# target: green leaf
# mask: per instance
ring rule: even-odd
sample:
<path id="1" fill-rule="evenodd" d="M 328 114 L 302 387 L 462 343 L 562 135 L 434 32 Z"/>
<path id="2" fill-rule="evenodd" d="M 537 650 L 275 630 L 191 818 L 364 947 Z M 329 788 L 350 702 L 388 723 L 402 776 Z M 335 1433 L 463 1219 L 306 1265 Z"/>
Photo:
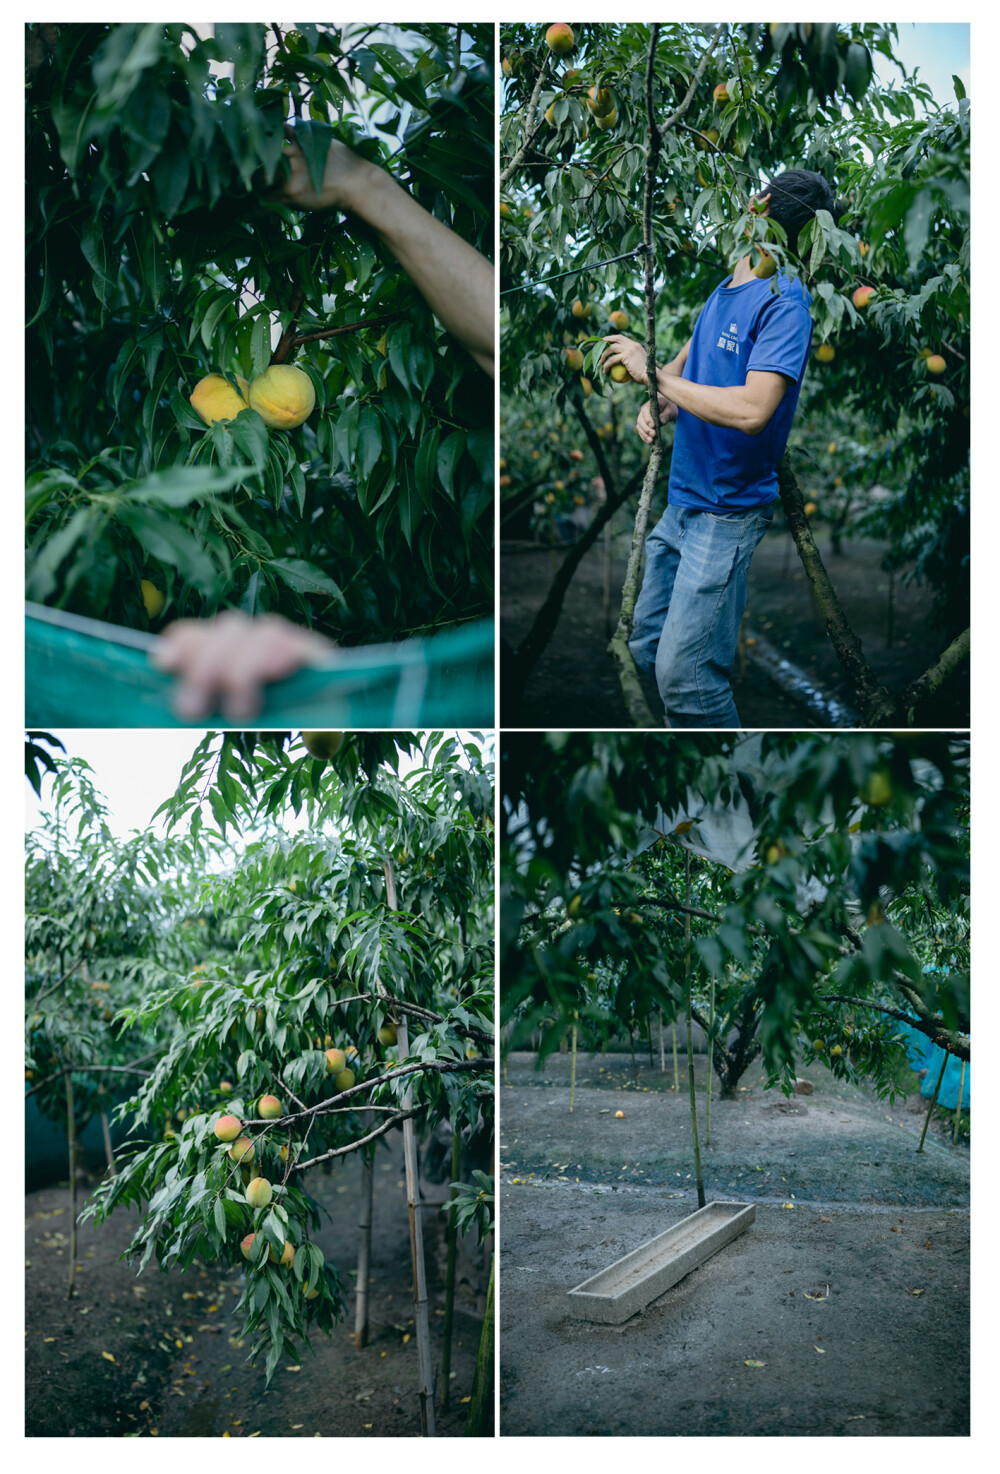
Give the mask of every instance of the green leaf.
<path id="1" fill-rule="evenodd" d="M 340 588 L 330 577 L 305 560 L 293 559 L 272 559 L 268 565 L 286 584 L 297 592 L 305 594 L 325 594 L 340 604 L 344 604 L 344 597 Z"/>

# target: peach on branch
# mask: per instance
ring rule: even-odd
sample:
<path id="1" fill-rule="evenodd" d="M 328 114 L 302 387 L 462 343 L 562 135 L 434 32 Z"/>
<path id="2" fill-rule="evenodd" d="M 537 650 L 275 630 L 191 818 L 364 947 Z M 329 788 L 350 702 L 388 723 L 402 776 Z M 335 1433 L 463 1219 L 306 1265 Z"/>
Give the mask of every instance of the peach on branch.
<path id="1" fill-rule="evenodd" d="M 247 1261 L 251 1260 L 252 1252 L 252 1248 L 255 1238 L 255 1233 L 250 1233 L 240 1242 L 240 1249 L 243 1256 Z"/>
<path id="2" fill-rule="evenodd" d="M 217 1139 L 223 1142 L 233 1142 L 238 1138 L 242 1130 L 242 1122 L 233 1115 L 222 1115 L 216 1122 L 213 1129 Z"/>
<path id="3" fill-rule="evenodd" d="M 936 375 L 940 375 L 944 373 L 946 369 L 946 362 L 942 355 L 932 354 L 926 358 L 926 367 L 928 372 Z"/>
<path id="4" fill-rule="evenodd" d="M 280 1266 L 289 1267 L 293 1264 L 295 1255 L 295 1250 L 292 1244 L 286 1239 L 284 1243 L 284 1247 L 279 1260 L 275 1254 L 273 1246 L 269 1246 L 269 1258 L 272 1263 L 280 1263 Z"/>
<path id="5" fill-rule="evenodd" d="M 301 735 L 303 743 L 310 755 L 319 760 L 327 762 L 337 755 L 343 743 L 344 735 L 343 731 L 324 732 L 316 731 L 303 731 Z"/>
<path id="6" fill-rule="evenodd" d="M 239 1136 L 233 1143 L 229 1150 L 229 1156 L 233 1162 L 247 1164 L 253 1162 L 255 1153 L 253 1142 L 248 1137 Z"/>
<path id="7" fill-rule="evenodd" d="M 609 315 L 609 320 L 619 331 L 624 332 L 628 331 L 630 324 L 630 319 L 627 313 L 620 309 L 611 312 Z"/>
<path id="8" fill-rule="evenodd" d="M 390 1047 L 396 1044 L 397 1040 L 397 1033 L 395 1025 L 388 1023 L 379 1028 L 377 1036 L 379 1043 L 386 1047 Z M 555 484 L 559 487 L 559 482 Z"/>
<path id="9" fill-rule="evenodd" d="M 852 295 L 852 302 L 856 309 L 864 311 L 875 291 L 874 287 L 868 286 L 863 286 L 856 289 Z"/>
<path id="10" fill-rule="evenodd" d="M 326 1074 L 337 1074 L 343 1070 L 346 1065 L 346 1057 L 345 1052 L 337 1048 L 330 1048 L 325 1051 L 327 1064 L 326 1065 Z"/>
<path id="11" fill-rule="evenodd" d="M 356 1078 L 352 1070 L 345 1068 L 335 1075 L 333 1083 L 336 1092 L 347 1090 L 354 1086 Z"/>
<path id="12" fill-rule="evenodd" d="M 270 1203 L 272 1196 L 272 1188 L 270 1183 L 266 1178 L 257 1177 L 252 1179 L 245 1189 L 245 1196 L 248 1203 L 255 1210 L 266 1207 Z"/>
<path id="13" fill-rule="evenodd" d="M 258 1100 L 258 1114 L 261 1119 L 276 1119 L 282 1116 L 283 1110 L 281 1101 L 273 1095 L 265 1095 Z"/>
<path id="14" fill-rule="evenodd" d="M 575 36 L 571 27 L 565 23 L 552 23 L 547 29 L 545 35 L 545 42 L 549 49 L 557 55 L 564 55 L 570 52 L 575 46 Z"/>
<path id="15" fill-rule="evenodd" d="M 821 343 L 817 348 L 815 354 L 817 361 L 824 364 L 832 361 L 835 355 L 835 351 L 832 345 L 825 343 Z"/>

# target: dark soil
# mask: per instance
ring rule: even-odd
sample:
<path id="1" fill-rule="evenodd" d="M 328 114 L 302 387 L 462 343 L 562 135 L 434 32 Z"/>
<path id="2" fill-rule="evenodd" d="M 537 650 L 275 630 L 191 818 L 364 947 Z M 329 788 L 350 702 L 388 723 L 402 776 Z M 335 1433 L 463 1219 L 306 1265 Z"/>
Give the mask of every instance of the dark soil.
<path id="1" fill-rule="evenodd" d="M 354 1295 L 349 1293 L 349 1314 L 330 1339 L 317 1333 L 311 1353 L 283 1357 L 267 1391 L 263 1367 L 249 1369 L 234 1309 L 241 1291 L 240 1272 L 197 1263 L 186 1273 L 159 1273 L 153 1260 L 140 1276 L 117 1260 L 135 1229 L 135 1212 L 121 1210 L 96 1230 L 90 1222 L 79 1231 L 75 1295 L 67 1302 L 69 1210 L 66 1184 L 29 1194 L 26 1199 L 26 1434 L 30 1437 L 419 1437 L 421 1432 L 413 1319 L 411 1264 L 400 1139 L 376 1156 L 369 1345 L 361 1350 L 352 1345 Z M 460 1240 L 449 1412 L 442 1415 L 437 1387 L 436 1433 L 440 1436 L 463 1436 L 485 1302 L 490 1260 L 482 1249 Z M 326 1176 L 310 1177 L 309 1186 L 327 1215 L 316 1240 L 346 1278 L 356 1265 L 359 1161 L 351 1156 Z M 446 1252 L 443 1215 L 433 1205 L 423 1210 L 434 1371 L 440 1376 Z M 442 1201 L 448 1189 L 424 1184 L 424 1201 Z"/>
<path id="2" fill-rule="evenodd" d="M 566 1291 L 697 1209 L 683 1051 L 680 1094 L 673 1094 L 669 1053 L 666 1076 L 644 1064 L 635 1080 L 627 1057 L 580 1058 L 574 1114 L 569 1115 L 569 1060 L 556 1055 L 537 1073 L 532 1056 L 511 1056 L 501 1094 L 501 1435 L 886 1436 L 968 1435 L 968 1152 L 939 1124 L 916 1155 L 925 1104 L 917 1094 L 890 1106 L 862 1087 L 844 1086 L 819 1065 L 803 1071 L 815 1094 L 790 1097 L 763 1090 L 756 1067 L 737 1101 L 711 1103 L 711 1146 L 701 1145 L 706 1197 L 755 1203 L 752 1227 L 622 1326 L 609 1327 L 577 1319 L 567 1313 Z M 705 1130 L 705 1057 L 696 1057 L 701 1141 Z"/>
<path id="3" fill-rule="evenodd" d="M 802 669 L 816 688 L 851 706 L 853 697 L 828 638 L 789 534 L 779 527 L 768 534 L 755 552 L 751 566 L 744 638 L 733 671 L 733 690 L 742 725 L 749 728 L 808 728 L 830 724 L 780 688 L 754 661 L 753 640 L 763 636 L 783 656 Z M 503 724 L 538 728 L 609 729 L 629 725 L 616 673 L 605 650 L 618 615 L 631 529 L 616 521 L 611 574 L 610 629 L 603 605 L 604 553 L 600 543 L 586 556 L 571 582 L 557 629 L 529 680 L 521 712 L 502 710 Z M 845 541 L 841 557 L 833 554 L 821 527 L 815 530 L 820 550 L 847 617 L 881 680 L 891 692 L 900 692 L 927 668 L 941 648 L 940 631 L 933 627 L 931 592 L 896 575 L 892 590 L 892 643 L 888 643 L 890 576 L 880 568 L 885 546 L 862 539 Z M 509 551 L 501 557 L 501 635 L 514 647 L 526 635 L 564 555 L 560 550 Z M 948 694 L 925 719 L 928 726 L 968 726 L 968 677 L 958 676 Z M 653 689 L 649 697 L 658 720 L 663 714 Z"/>

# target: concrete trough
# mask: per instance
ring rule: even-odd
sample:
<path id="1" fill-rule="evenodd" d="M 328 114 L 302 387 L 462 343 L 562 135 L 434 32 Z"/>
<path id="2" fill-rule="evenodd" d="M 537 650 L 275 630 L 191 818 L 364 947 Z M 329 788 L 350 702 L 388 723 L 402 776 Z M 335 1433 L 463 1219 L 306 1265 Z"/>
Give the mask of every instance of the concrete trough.
<path id="1" fill-rule="evenodd" d="M 736 1202 L 715 1201 L 708 1204 L 571 1290 L 567 1296 L 572 1313 L 581 1318 L 616 1325 L 621 1324 L 656 1299 L 678 1281 L 735 1238 L 754 1222 L 755 1206 Z"/>

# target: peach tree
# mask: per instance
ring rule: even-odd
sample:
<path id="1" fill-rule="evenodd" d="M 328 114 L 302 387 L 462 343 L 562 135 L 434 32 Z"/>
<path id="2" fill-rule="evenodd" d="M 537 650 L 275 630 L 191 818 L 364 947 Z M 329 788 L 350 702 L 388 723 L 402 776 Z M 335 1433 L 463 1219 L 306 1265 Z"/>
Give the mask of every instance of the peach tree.
<path id="1" fill-rule="evenodd" d="M 279 199 L 286 132 L 294 134 L 315 181 L 334 138 L 390 171 L 426 209 L 487 255 L 493 246 L 491 26 L 301 25 L 297 30 L 233 21 L 210 28 L 140 23 L 32 25 L 27 28 L 27 496 L 28 594 L 33 600 L 141 629 L 227 607 L 280 613 L 351 643 L 399 637 L 477 616 L 491 608 L 492 396 L 484 376 L 443 331 L 395 258 L 357 217 L 294 211 Z M 189 399 L 210 374 L 223 387 L 260 378 L 272 364 L 295 369 L 316 407 L 298 427 L 275 428 L 233 396 L 233 417 L 206 424 Z"/>
<path id="2" fill-rule="evenodd" d="M 170 831 L 233 840 L 228 861 L 201 880 L 202 904 L 219 917 L 226 952 L 198 973 L 180 971 L 122 1015 L 125 1030 L 173 1026 L 149 1078 L 120 1107 L 133 1123 L 134 1150 L 99 1187 L 86 1212 L 100 1222 L 118 1206 L 131 1205 L 142 1217 L 127 1253 L 141 1269 L 155 1257 L 161 1269 L 186 1268 L 198 1257 L 244 1268 L 247 1280 L 239 1304 L 253 1356 L 264 1355 L 269 1378 L 285 1346 L 331 1328 L 345 1312 L 346 1268 L 326 1261 L 315 1239 L 321 1213 L 310 1191 L 310 1173 L 352 1152 L 373 1153 L 380 1138 L 408 1120 L 429 1131 L 441 1119 L 493 1139 L 492 773 L 490 756 L 478 739 L 429 734 L 349 734 L 331 762 L 313 758 L 291 733 L 207 734 L 186 766 L 176 792 L 158 811 Z M 185 1106 L 185 1117 L 166 1138 L 152 1130 L 164 1109 Z M 220 1102 L 215 1085 L 224 1074 L 233 1089 Z"/>
<path id="3" fill-rule="evenodd" d="M 877 737 L 858 734 L 628 737 L 622 734 L 506 735 L 501 750 L 505 827 L 501 851 L 501 1005 L 515 1044 L 548 1018 L 540 1046 L 550 1051 L 578 1013 L 599 1029 L 609 1008 L 622 1026 L 661 1010 L 668 1021 L 690 1012 L 712 1038 L 714 1065 L 727 1095 L 752 1061 L 761 1055 L 772 1082 L 791 1088 L 796 1060 L 821 1058 L 842 1078 L 872 1077 L 877 1089 L 893 1090 L 901 1052 L 894 1042 L 894 1023 L 905 1021 L 961 1059 L 969 1053 L 968 743 L 946 734 Z M 716 816 L 740 809 L 739 841 L 718 842 Z"/>

